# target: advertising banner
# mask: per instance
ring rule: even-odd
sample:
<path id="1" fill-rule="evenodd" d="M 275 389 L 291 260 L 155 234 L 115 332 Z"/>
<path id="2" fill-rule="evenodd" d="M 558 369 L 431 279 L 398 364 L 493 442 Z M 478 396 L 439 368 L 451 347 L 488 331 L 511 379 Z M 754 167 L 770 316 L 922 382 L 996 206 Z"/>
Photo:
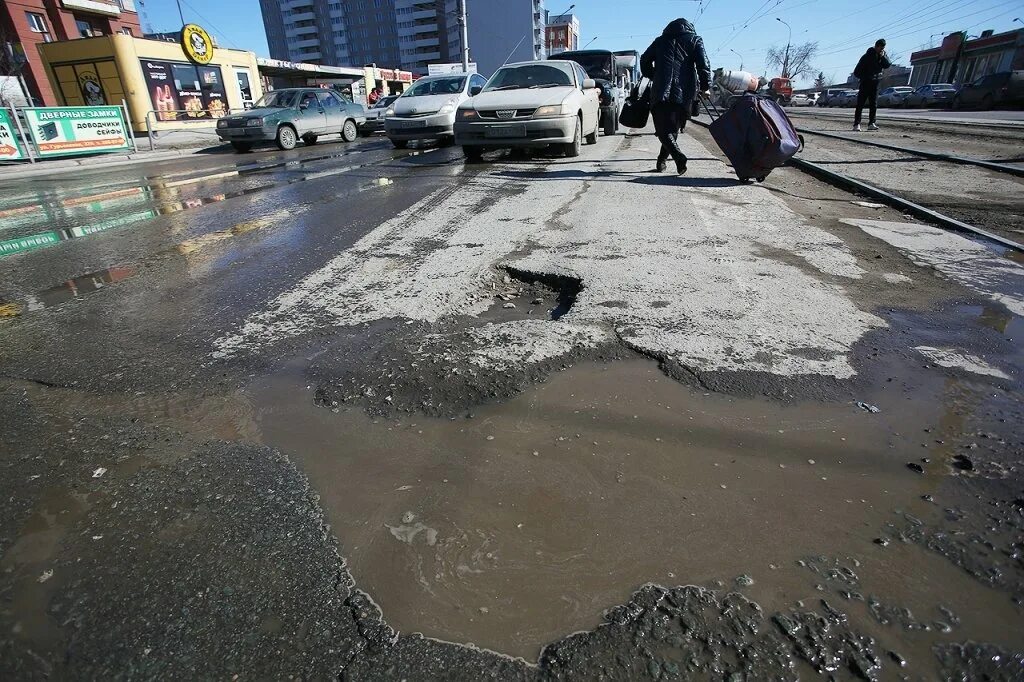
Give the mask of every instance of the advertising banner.
<path id="1" fill-rule="evenodd" d="M 132 144 L 122 109 L 115 106 L 95 107 L 63 107 L 29 108 L 24 109 L 28 130 L 40 157 L 48 157 L 132 150 Z"/>
<path id="2" fill-rule="evenodd" d="M 181 108 L 177 99 L 176 88 L 169 63 L 157 62 L 143 59 L 141 64 L 153 107 L 158 121 L 174 121 L 177 117 L 175 112 Z"/>
<path id="3" fill-rule="evenodd" d="M 0 160 L 19 160 L 27 158 L 22 151 L 16 131 L 16 127 L 7 110 L 0 109 Z"/>

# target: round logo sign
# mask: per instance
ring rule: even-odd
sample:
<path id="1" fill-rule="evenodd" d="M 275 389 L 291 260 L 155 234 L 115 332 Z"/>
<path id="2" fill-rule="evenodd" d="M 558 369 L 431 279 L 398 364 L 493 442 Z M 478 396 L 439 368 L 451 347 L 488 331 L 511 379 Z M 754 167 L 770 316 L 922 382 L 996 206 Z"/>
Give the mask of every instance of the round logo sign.
<path id="1" fill-rule="evenodd" d="M 214 47 L 212 37 L 201 27 L 194 24 L 186 24 L 181 30 L 181 43 L 186 56 L 195 63 L 202 65 L 209 64 L 213 58 Z"/>

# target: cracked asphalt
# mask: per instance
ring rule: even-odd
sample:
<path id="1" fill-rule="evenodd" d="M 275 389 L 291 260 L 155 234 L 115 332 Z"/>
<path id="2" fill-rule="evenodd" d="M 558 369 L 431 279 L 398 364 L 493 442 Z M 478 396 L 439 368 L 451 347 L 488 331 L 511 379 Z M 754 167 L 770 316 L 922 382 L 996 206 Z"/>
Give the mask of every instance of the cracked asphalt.
<path id="1" fill-rule="evenodd" d="M 457 148 L 425 146 L 398 153 L 381 139 L 245 155 L 199 154 L 191 159 L 30 179 L 0 178 L 0 242 L 54 233 L 57 242 L 0 257 L 0 677 L 7 679 L 307 678 L 382 679 L 793 679 L 823 675 L 846 679 L 1020 679 L 1024 674 L 1024 409 L 1022 403 L 1024 260 L 939 230 L 782 168 L 762 186 L 736 183 L 705 131 L 684 136 L 690 171 L 684 179 L 651 174 L 656 142 L 650 133 L 602 138 L 578 159 L 493 155 L 482 165 L 465 165 Z"/>

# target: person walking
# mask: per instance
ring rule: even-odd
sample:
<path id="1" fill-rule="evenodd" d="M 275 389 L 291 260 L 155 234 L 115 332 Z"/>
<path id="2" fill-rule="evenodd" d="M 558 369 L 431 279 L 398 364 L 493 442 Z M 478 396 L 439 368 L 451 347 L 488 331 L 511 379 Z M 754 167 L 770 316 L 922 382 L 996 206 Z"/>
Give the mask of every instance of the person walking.
<path id="1" fill-rule="evenodd" d="M 679 175 L 685 174 L 687 167 L 687 158 L 678 146 L 677 135 L 691 115 L 691 106 L 697 103 L 698 86 L 706 97 L 710 96 L 711 69 L 702 38 L 696 34 L 694 26 L 684 18 L 679 18 L 668 24 L 662 35 L 655 39 L 641 57 L 641 74 L 652 82 L 649 93 L 652 115 L 656 133 L 661 145 L 656 167 L 657 172 L 663 172 L 667 167 L 667 160 L 671 156 L 675 163 Z"/>
<path id="2" fill-rule="evenodd" d="M 869 107 L 869 119 L 868 130 L 878 130 L 876 119 L 877 102 L 879 83 L 884 71 L 892 65 L 886 54 L 886 43 L 885 39 L 879 39 L 860 59 L 853 73 L 855 77 L 859 79 L 859 85 L 853 130 L 859 133 L 862 129 L 861 125 L 863 110 L 866 103 Z"/>

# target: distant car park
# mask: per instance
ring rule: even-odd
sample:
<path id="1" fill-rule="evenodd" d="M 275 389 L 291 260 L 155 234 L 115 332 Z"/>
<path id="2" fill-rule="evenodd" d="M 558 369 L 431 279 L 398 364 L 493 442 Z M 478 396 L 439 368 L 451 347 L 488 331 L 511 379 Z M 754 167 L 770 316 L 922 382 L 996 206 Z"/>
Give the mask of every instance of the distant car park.
<path id="1" fill-rule="evenodd" d="M 914 92 L 914 88 L 910 86 L 897 86 L 887 88 L 880 92 L 878 98 L 878 107 L 894 108 L 901 106 L 903 99 L 911 93 Z"/>
<path id="2" fill-rule="evenodd" d="M 972 108 L 988 110 L 1000 107 L 1010 107 L 1017 108 L 1024 107 L 1024 70 L 997 73 L 981 77 L 969 84 L 965 84 L 955 96 L 952 103 L 953 109 Z"/>
<path id="3" fill-rule="evenodd" d="M 953 84 L 945 83 L 935 83 L 922 86 L 904 98 L 901 107 L 906 108 L 926 108 L 936 106 L 950 106 L 958 90 Z"/>

